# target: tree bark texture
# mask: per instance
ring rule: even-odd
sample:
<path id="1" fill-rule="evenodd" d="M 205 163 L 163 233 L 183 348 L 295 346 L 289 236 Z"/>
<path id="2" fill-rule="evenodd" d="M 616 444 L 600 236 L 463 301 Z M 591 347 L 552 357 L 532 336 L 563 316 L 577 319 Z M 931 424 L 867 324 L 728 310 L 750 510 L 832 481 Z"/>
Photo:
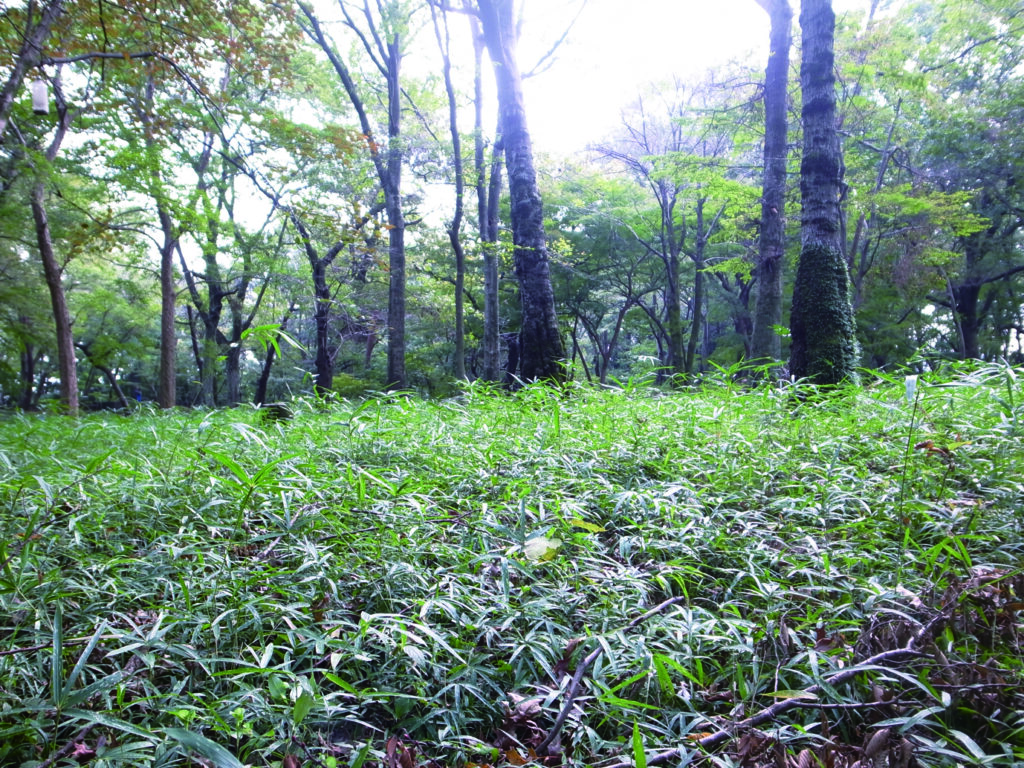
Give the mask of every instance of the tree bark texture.
<path id="1" fill-rule="evenodd" d="M 522 306 L 522 324 L 520 332 L 520 360 L 522 379 L 562 381 L 565 374 L 565 351 L 559 330 L 552 289 L 541 198 L 537 184 L 531 141 L 527 127 L 520 72 L 516 55 L 516 32 L 512 0 L 478 0 L 482 28 L 495 73 L 499 106 L 499 117 L 509 185 L 515 268 Z"/>
<path id="2" fill-rule="evenodd" d="M 62 282 L 62 271 L 54 252 L 49 222 L 45 207 L 45 184 L 39 180 L 32 188 L 30 201 L 45 279 L 49 291 L 55 324 L 58 355 L 58 367 L 61 386 L 61 398 L 70 416 L 78 416 L 79 400 L 76 356 L 70 317 Z"/>
<path id="3" fill-rule="evenodd" d="M 177 340 L 175 326 L 176 287 L 174 280 L 174 253 L 177 247 L 178 239 L 170 216 L 162 205 L 158 203 L 158 213 L 164 238 L 160 250 L 161 259 L 160 266 L 161 306 L 158 404 L 161 409 L 173 408 L 176 404 L 176 356 Z"/>
<path id="4" fill-rule="evenodd" d="M 787 156 L 787 92 L 792 13 L 788 0 L 756 0 L 768 12 L 770 20 L 770 52 L 766 70 L 764 90 L 765 125 L 763 187 L 758 260 L 754 270 L 758 287 L 754 313 L 750 355 L 753 360 L 765 362 L 781 360 L 781 340 L 774 327 L 782 324 L 783 277 L 785 258 L 785 203 Z"/>
<path id="5" fill-rule="evenodd" d="M 385 178 L 381 180 L 385 191 L 386 210 L 389 227 L 389 299 L 388 322 L 389 332 L 387 381 L 390 388 L 402 389 L 408 386 L 406 367 L 406 264 L 404 244 L 405 222 L 402 207 L 401 182 L 403 155 L 400 136 L 401 94 L 399 79 L 399 69 L 401 58 L 398 35 L 387 41 L 388 65 L 388 134 L 389 138 Z"/>
<path id="6" fill-rule="evenodd" d="M 792 375 L 826 385 L 857 379 L 859 352 L 849 294 L 849 280 L 841 243 L 841 224 L 839 204 L 842 170 L 841 153 L 836 126 L 833 43 L 835 19 L 830 0 L 803 0 L 800 17 L 802 36 L 801 86 L 803 99 L 802 118 L 804 141 L 801 169 L 801 251 L 795 284 L 791 317 L 791 349 L 790 368 Z"/>

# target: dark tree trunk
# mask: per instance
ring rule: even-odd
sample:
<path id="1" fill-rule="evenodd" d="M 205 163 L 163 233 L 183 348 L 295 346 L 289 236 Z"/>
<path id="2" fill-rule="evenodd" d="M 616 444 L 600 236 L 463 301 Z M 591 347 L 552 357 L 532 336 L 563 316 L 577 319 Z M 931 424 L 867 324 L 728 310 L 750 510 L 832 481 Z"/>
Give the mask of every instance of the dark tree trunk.
<path id="1" fill-rule="evenodd" d="M 514 333 L 504 334 L 503 337 L 507 345 L 508 354 L 504 370 L 504 383 L 506 387 L 513 388 L 519 384 L 517 379 L 521 361 L 520 336 Z"/>
<path id="2" fill-rule="evenodd" d="M 176 404 L 176 354 L 177 340 L 175 326 L 175 315 L 176 293 L 174 279 L 174 255 L 178 242 L 175 230 L 169 215 L 162 205 L 158 205 L 158 213 L 164 238 L 160 250 L 161 259 L 160 266 L 161 305 L 158 405 L 163 409 L 173 408 Z"/>
<path id="3" fill-rule="evenodd" d="M 702 253 L 694 259 L 695 270 L 692 319 L 687 342 L 684 370 L 688 377 L 694 373 L 696 357 L 696 350 L 703 325 L 703 318 L 705 298 L 705 291 L 704 258 Z"/>
<path id="4" fill-rule="evenodd" d="M 315 389 L 318 394 L 323 395 L 332 390 L 333 381 L 333 352 L 330 342 L 330 320 L 332 301 L 326 278 L 326 264 L 319 260 L 311 263 L 315 299 L 314 318 L 316 335 L 315 358 Z"/>
<path id="5" fill-rule="evenodd" d="M 521 377 L 528 381 L 543 379 L 557 381 L 564 379 L 565 350 L 559 331 L 550 276 L 549 260 L 543 223 L 542 202 L 537 184 L 531 142 L 526 123 L 521 77 L 516 56 L 516 33 L 512 0 L 478 0 L 482 29 L 495 72 L 500 114 L 500 123 L 509 183 L 515 266 L 522 306 L 522 324 L 520 334 Z"/>
<path id="6" fill-rule="evenodd" d="M 35 366 L 39 356 L 31 343 L 26 342 L 20 354 L 20 375 L 22 388 L 17 401 L 18 407 L 23 410 L 31 410 L 34 404 L 35 376 Z"/>
<path id="7" fill-rule="evenodd" d="M 30 202 L 45 279 L 50 295 L 55 325 L 59 376 L 61 384 L 61 398 L 70 416 L 77 416 L 79 411 L 79 398 L 76 356 L 70 316 L 62 281 L 63 270 L 56 257 L 45 202 L 46 195 L 45 182 L 41 172 L 37 169 L 35 182 L 30 193 Z M 45 153 L 46 160 L 51 163 L 55 160 L 69 128 L 72 117 L 67 108 L 59 79 L 55 77 L 54 82 L 58 114 L 58 120 L 53 138 Z"/>
<path id="8" fill-rule="evenodd" d="M 58 367 L 61 386 L 61 398 L 70 416 L 78 416 L 79 400 L 76 357 L 71 322 L 62 281 L 62 271 L 54 252 L 51 233 L 45 206 L 45 184 L 40 180 L 33 187 L 30 198 L 38 245 L 46 283 L 49 291 L 55 324 L 58 355 Z"/>
<path id="9" fill-rule="evenodd" d="M 791 374 L 819 384 L 834 384 L 847 380 L 856 381 L 859 352 L 849 295 L 847 267 L 842 253 L 839 202 L 841 188 L 842 160 L 836 125 L 833 42 L 835 19 L 830 0 L 803 0 L 800 17 L 802 36 L 801 86 L 803 99 L 802 117 L 804 144 L 801 165 L 801 254 L 796 278 L 791 315 Z"/>
<path id="10" fill-rule="evenodd" d="M 388 128 L 389 142 L 384 185 L 389 232 L 389 285 L 387 382 L 390 388 L 403 389 L 408 385 L 406 367 L 406 263 L 404 245 L 405 222 L 402 207 L 401 182 L 403 155 L 400 136 L 401 92 L 399 84 L 399 67 L 401 59 L 398 38 L 396 34 L 387 44 L 388 60 L 388 105 L 389 119 Z"/>
<path id="11" fill-rule="evenodd" d="M 785 260 L 785 236 L 784 227 L 787 151 L 787 92 L 792 13 L 788 0 L 756 0 L 769 15 L 771 25 L 769 58 L 766 70 L 764 92 L 765 116 L 764 168 L 759 250 L 755 273 L 758 288 L 754 313 L 750 355 L 756 362 L 781 360 L 781 339 L 775 329 L 782 321 L 783 275 Z"/>
<path id="12" fill-rule="evenodd" d="M 279 345 L 267 344 L 265 356 L 260 375 L 257 381 L 253 403 L 258 406 L 266 402 L 268 387 L 272 368 Z M 277 339 L 279 343 L 292 314 L 296 309 L 296 305 L 292 303 L 280 321 L 277 335 Z"/>

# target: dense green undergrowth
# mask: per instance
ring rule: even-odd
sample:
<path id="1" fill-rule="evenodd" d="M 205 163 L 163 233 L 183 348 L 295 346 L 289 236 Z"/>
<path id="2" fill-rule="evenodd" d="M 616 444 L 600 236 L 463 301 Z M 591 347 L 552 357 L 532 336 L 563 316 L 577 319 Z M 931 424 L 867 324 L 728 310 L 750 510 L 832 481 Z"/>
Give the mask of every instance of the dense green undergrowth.
<path id="1" fill-rule="evenodd" d="M 297 401 L 293 420 L 271 422 L 252 409 L 91 416 L 78 420 L 17 414 L 0 423 L 0 765 L 148 765 L 397 766 L 670 764 L 874 766 L 1005 765 L 1024 762 L 1021 638 L 1024 606 L 1024 387 L 1012 368 L 990 366 L 944 378 L 923 378 L 909 400 L 902 376 L 816 397 L 797 386 L 743 387 L 724 378 L 692 392 L 528 388 L 510 396 L 472 388 L 459 398 L 435 402 L 396 395 L 323 407 Z M 536 751 L 551 734 L 548 756 Z"/>

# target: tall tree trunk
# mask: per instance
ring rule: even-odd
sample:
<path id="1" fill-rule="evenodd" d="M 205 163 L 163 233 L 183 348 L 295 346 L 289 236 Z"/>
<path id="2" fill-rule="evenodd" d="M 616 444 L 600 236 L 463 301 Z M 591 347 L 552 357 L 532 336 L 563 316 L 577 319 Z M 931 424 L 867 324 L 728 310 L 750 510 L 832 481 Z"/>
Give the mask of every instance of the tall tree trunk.
<path id="1" fill-rule="evenodd" d="M 802 117 L 804 144 L 801 165 L 801 254 L 796 278 L 791 316 L 791 374 L 821 384 L 835 384 L 845 380 L 856 381 L 859 352 L 850 300 L 847 268 L 842 252 L 839 201 L 841 189 L 842 161 L 836 126 L 833 43 L 835 19 L 830 0 L 803 0 L 800 17 L 802 36 L 801 86 L 803 99 Z"/>
<path id="2" fill-rule="evenodd" d="M 474 149 L 479 237 L 483 256 L 484 274 L 484 324 L 482 344 L 483 360 L 483 370 L 481 376 L 485 381 L 497 382 L 501 380 L 499 302 L 498 286 L 499 278 L 497 241 L 498 237 L 498 206 L 501 190 L 501 156 L 503 151 L 500 136 L 500 126 L 496 133 L 489 173 L 486 160 L 482 117 L 483 91 L 482 81 L 483 39 L 476 19 L 471 17 L 474 48 Z"/>
<path id="3" fill-rule="evenodd" d="M 45 207 L 45 184 L 38 180 L 32 188 L 30 199 L 39 250 L 46 283 L 49 291 L 55 324 L 59 375 L 61 386 L 61 398 L 70 416 L 77 416 L 79 411 L 79 400 L 76 357 L 70 316 L 62 283 L 62 270 L 54 252 L 49 222 Z"/>
<path id="4" fill-rule="evenodd" d="M 704 258 L 702 253 L 694 258 L 695 272 L 693 302 L 693 315 L 689 332 L 685 356 L 685 373 L 689 376 L 693 374 L 695 369 L 696 350 L 703 326 L 703 318 L 705 298 Z"/>
<path id="5" fill-rule="evenodd" d="M 387 383 L 390 388 L 403 389 L 408 385 L 406 366 L 406 263 L 404 244 L 405 222 L 402 207 L 401 181 L 403 156 L 400 132 L 401 101 L 402 97 L 399 80 L 399 71 L 401 56 L 397 33 L 387 42 L 388 64 L 388 145 L 385 188 L 386 210 L 389 228 L 389 279 Z"/>
<path id="6" fill-rule="evenodd" d="M 451 76 L 450 41 L 447 13 L 441 9 L 442 26 L 438 24 L 437 11 L 431 4 L 431 11 L 435 33 L 443 64 L 442 68 L 449 109 L 449 126 L 451 139 L 455 181 L 455 206 L 452 219 L 446 228 L 455 258 L 455 347 L 454 375 L 457 379 L 466 380 L 466 365 L 464 306 L 465 274 L 465 254 L 461 240 L 461 227 L 464 210 L 464 200 L 465 180 L 463 174 L 461 139 L 458 128 L 456 95 Z"/>
<path id="7" fill-rule="evenodd" d="M 764 92 L 765 116 L 764 167 L 759 249 L 755 273 L 758 288 L 754 313 L 750 355 L 753 360 L 762 362 L 781 360 L 781 340 L 775 329 L 782 321 L 783 275 L 785 260 L 785 235 L 784 228 L 787 152 L 787 92 L 792 13 L 788 0 L 755 0 L 770 16 L 770 52 L 766 70 Z"/>
<path id="8" fill-rule="evenodd" d="M 516 56 L 516 33 L 512 0 L 478 0 L 482 28 L 495 73 L 500 113 L 500 122 L 509 182 L 515 265 L 522 305 L 522 325 L 520 333 L 520 353 L 522 378 L 528 381 L 542 379 L 561 381 L 564 377 L 565 350 L 559 331 L 550 276 L 549 260 L 543 223 L 543 206 L 537 183 L 530 137 L 527 128 L 520 73 Z"/>
<path id="9" fill-rule="evenodd" d="M 45 279 L 50 295 L 55 325 L 58 354 L 58 368 L 61 385 L 61 398 L 71 416 L 77 416 L 79 411 L 79 400 L 77 366 L 71 320 L 62 283 L 62 268 L 55 255 L 50 227 L 45 205 L 46 192 L 44 171 L 37 167 L 35 181 L 30 193 L 30 202 Z M 44 154 L 47 163 L 53 163 L 68 132 L 72 118 L 64 98 L 59 76 L 53 79 L 58 116 L 54 135 Z"/>
<path id="10" fill-rule="evenodd" d="M 158 214 L 164 238 L 160 250 L 160 269 L 161 307 L 158 400 L 159 407 L 163 409 L 173 408 L 176 404 L 176 356 L 177 340 L 175 326 L 175 315 L 176 293 L 174 279 L 174 253 L 177 247 L 178 241 L 175 229 L 169 215 L 163 206 L 158 203 Z"/>
<path id="11" fill-rule="evenodd" d="M 405 221 L 402 206 L 401 176 L 404 159 L 401 138 L 401 104 L 400 69 L 403 42 L 398 30 L 402 25 L 397 21 L 404 12 L 394 0 L 376 3 L 382 14 L 394 17 L 386 24 L 377 25 L 372 21 L 368 7 L 364 15 L 371 28 L 368 34 L 358 27 L 343 2 L 340 6 L 346 25 L 356 33 L 377 69 L 385 78 L 387 92 L 388 136 L 385 153 L 371 124 L 362 98 L 348 68 L 323 30 L 310 4 L 304 0 L 296 1 L 307 23 L 306 35 L 323 50 L 339 78 L 358 117 L 383 194 L 389 231 L 389 282 L 388 321 L 389 335 L 387 373 L 388 387 L 403 388 L 407 387 L 405 322 L 406 302 L 406 264 L 404 244 Z"/>

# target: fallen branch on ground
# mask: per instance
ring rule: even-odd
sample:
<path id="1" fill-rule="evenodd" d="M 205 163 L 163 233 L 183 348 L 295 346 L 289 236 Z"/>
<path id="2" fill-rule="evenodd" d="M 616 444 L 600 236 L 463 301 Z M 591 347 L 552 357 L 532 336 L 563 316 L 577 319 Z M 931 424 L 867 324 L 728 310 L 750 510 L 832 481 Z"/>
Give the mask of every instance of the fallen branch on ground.
<path id="1" fill-rule="evenodd" d="M 582 679 L 588 668 L 604 652 L 604 647 L 599 645 L 580 662 L 571 680 L 563 707 L 549 732 L 536 748 L 537 755 L 546 755 L 548 749 L 561 730 L 570 712 L 577 697 Z M 685 601 L 687 598 L 681 596 L 668 599 L 628 623 L 622 631 L 630 630 L 674 604 Z"/>

